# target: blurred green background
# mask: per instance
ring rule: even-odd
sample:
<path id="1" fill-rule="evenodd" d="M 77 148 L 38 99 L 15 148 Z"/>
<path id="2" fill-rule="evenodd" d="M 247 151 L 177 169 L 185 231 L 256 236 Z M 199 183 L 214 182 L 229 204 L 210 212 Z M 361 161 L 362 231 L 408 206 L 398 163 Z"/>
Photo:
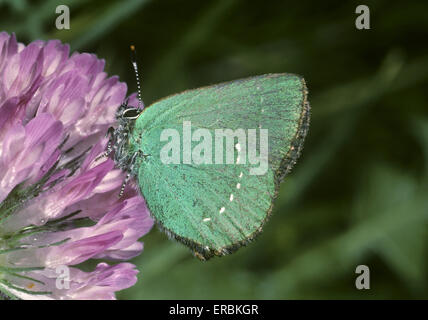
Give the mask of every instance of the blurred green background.
<path id="1" fill-rule="evenodd" d="M 257 241 L 229 256 L 203 263 L 194 258 L 186 248 L 169 240 L 155 228 L 144 239 L 145 251 L 133 261 L 141 271 L 137 285 L 118 294 L 120 299 L 227 299 L 428 298 L 427 264 L 428 180 L 428 100 L 427 89 L 428 67 L 428 4 L 422 1 L 364 1 L 371 13 L 371 30 L 357 30 L 355 8 L 360 2 L 349 1 L 167 0 L 91 1 L 84 0 L 51 1 L 0 0 L 0 30 L 16 33 L 20 42 L 56 38 L 71 44 L 72 50 L 92 52 L 105 59 L 107 72 L 118 75 L 135 92 L 136 84 L 130 63 L 129 44 L 136 44 L 143 83 L 143 95 L 146 105 L 162 97 L 182 90 L 243 77 L 272 72 L 290 72 L 303 75 L 309 87 L 312 117 L 310 130 L 301 159 L 282 185 L 272 218 Z M 55 7 L 60 4 L 69 5 L 71 12 L 71 30 L 55 29 Z M 371 290 L 355 289 L 356 267 L 362 264 L 370 266 Z"/>

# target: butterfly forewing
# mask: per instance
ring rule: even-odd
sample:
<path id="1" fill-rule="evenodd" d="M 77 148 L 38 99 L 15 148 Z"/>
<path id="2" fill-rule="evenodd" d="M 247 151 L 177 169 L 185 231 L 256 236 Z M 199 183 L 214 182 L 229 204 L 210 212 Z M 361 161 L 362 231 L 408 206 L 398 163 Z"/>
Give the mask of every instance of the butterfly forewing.
<path id="1" fill-rule="evenodd" d="M 269 214 L 281 179 L 291 168 L 298 156 L 307 130 L 309 118 L 309 106 L 306 99 L 306 87 L 303 78 L 290 74 L 273 74 L 244 79 L 188 91 L 168 97 L 155 103 L 144 111 L 136 121 L 131 140 L 132 148 L 148 156 L 140 159 L 138 163 L 138 184 L 150 210 L 160 227 L 172 237 L 190 246 L 199 257 L 203 258 L 230 253 L 255 237 L 260 231 Z M 232 138 L 228 141 L 226 136 L 219 133 L 232 132 Z M 165 160 L 166 146 L 170 149 Z M 172 152 L 172 145 L 177 146 Z"/>

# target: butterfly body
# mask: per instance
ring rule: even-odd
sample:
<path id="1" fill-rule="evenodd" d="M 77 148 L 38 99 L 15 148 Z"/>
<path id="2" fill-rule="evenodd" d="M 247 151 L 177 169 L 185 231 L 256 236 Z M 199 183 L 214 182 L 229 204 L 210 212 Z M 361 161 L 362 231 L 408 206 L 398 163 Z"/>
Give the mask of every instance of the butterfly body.
<path id="1" fill-rule="evenodd" d="M 309 124 L 309 107 L 305 82 L 301 77 L 290 74 L 269 74 L 187 91 L 165 98 L 151 105 L 135 117 L 119 117 L 120 124 L 114 135 L 115 155 L 116 164 L 127 171 L 134 177 L 151 213 L 161 229 L 171 237 L 190 247 L 198 258 L 207 259 L 215 255 L 221 256 L 232 252 L 256 238 L 270 214 L 281 181 L 290 170 L 299 156 Z"/>

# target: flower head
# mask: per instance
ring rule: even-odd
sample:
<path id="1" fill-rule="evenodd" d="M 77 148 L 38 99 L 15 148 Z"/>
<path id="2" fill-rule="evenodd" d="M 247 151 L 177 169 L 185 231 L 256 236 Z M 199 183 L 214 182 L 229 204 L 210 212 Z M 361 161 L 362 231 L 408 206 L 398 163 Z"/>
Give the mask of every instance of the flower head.
<path id="1" fill-rule="evenodd" d="M 46 42 L 36 40 L 27 46 L 17 42 L 15 36 L 2 32 L 0 36 L 0 292 L 13 297 L 28 299 L 109 299 L 115 298 L 115 291 L 134 285 L 137 272 L 132 264 L 121 262 L 139 254 L 144 246 L 137 240 L 151 229 L 153 224 L 143 199 L 131 184 L 127 186 L 122 197 L 118 197 L 124 177 L 122 172 L 115 168 L 112 159 L 99 157 L 107 145 L 106 131 L 115 123 L 115 112 L 125 98 L 127 87 L 115 77 L 108 78 L 104 70 L 104 61 L 91 54 L 75 53 L 69 57 L 69 47 L 55 40 Z M 83 272 L 76 266 L 92 258 L 113 260 L 116 264 L 99 263 L 92 272 Z M 137 104 L 136 95 L 129 97 L 131 103 Z"/>

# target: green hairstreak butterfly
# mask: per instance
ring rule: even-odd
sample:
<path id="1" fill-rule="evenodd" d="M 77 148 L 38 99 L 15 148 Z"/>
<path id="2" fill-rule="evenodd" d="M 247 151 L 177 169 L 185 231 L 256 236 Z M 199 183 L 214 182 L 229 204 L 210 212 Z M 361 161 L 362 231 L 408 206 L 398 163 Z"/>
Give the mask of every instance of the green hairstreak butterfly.
<path id="1" fill-rule="evenodd" d="M 255 238 L 260 233 L 272 210 L 273 202 L 277 195 L 280 183 L 295 163 L 301 151 L 309 125 L 310 108 L 307 98 L 307 90 L 304 79 L 296 74 L 269 74 L 242 79 L 187 91 L 167 97 L 143 109 L 128 106 L 126 102 L 118 109 L 117 116 L 119 124 L 112 134 L 110 150 L 114 151 L 115 164 L 129 173 L 128 177 L 134 177 L 151 213 L 158 225 L 169 237 L 177 240 L 190 247 L 198 258 L 205 260 L 215 255 L 219 256 L 231 253 Z M 138 78 L 138 73 L 135 60 L 133 64 Z"/>

